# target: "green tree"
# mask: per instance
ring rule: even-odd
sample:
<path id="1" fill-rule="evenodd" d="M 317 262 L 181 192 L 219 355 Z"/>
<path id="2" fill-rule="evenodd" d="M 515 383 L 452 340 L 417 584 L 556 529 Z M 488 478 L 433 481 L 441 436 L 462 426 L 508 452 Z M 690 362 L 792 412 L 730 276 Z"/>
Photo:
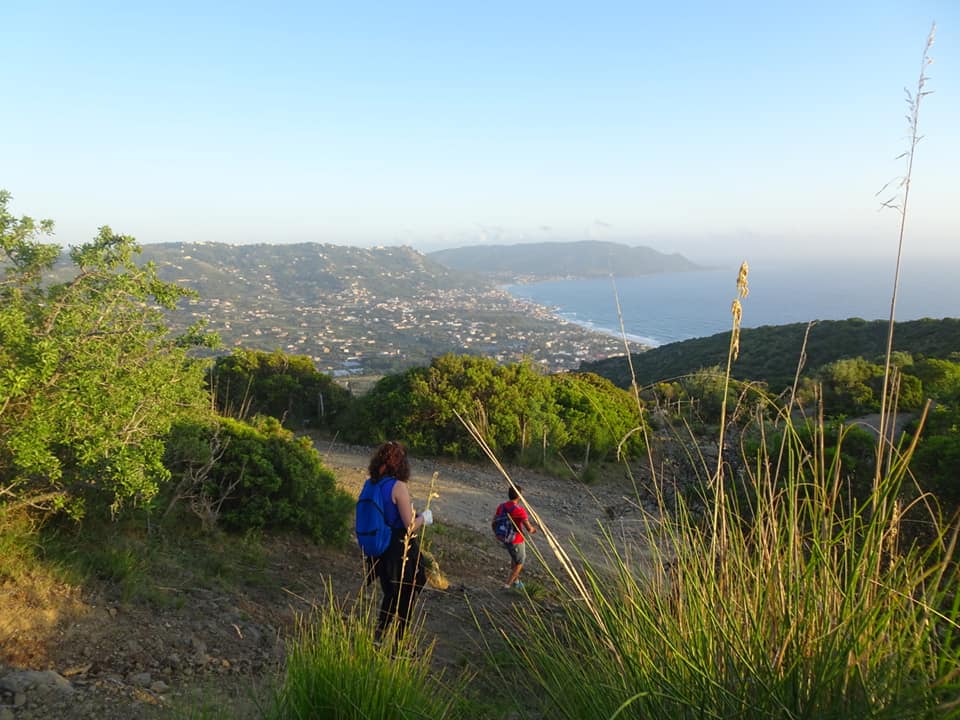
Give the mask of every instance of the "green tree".
<path id="1" fill-rule="evenodd" d="M 933 492 L 944 505 L 944 510 L 952 516 L 960 506 L 960 484 L 958 476 L 960 469 L 960 409 L 941 405 L 932 410 L 923 429 L 911 468 L 921 488 Z"/>
<path id="2" fill-rule="evenodd" d="M 348 408 L 352 397 L 348 391 L 337 384 L 332 377 L 318 371 L 310 357 L 282 353 L 240 349 L 228 356 L 218 358 L 210 374 L 210 382 L 215 394 L 220 412 L 236 416 L 264 414 L 278 418 L 289 427 L 315 427 L 328 426 L 336 422 L 337 416 Z"/>
<path id="3" fill-rule="evenodd" d="M 828 414 L 850 414 L 857 415 L 878 410 L 880 401 L 879 393 L 882 386 L 883 368 L 859 356 L 835 361 L 822 367 L 818 374 L 823 387 L 824 402 Z"/>
<path id="4" fill-rule="evenodd" d="M 715 366 L 708 368 L 703 368 L 680 379 L 684 394 L 693 399 L 693 406 L 700 417 L 707 422 L 718 421 L 724 400 L 724 373 L 720 366 Z M 728 403 L 736 402 L 732 392 L 728 392 L 727 399 Z"/>
<path id="5" fill-rule="evenodd" d="M 187 349 L 168 333 L 161 310 L 172 308 L 188 291 L 160 280 L 151 264 L 138 268 L 133 259 L 140 250 L 132 237 L 116 234 L 104 226 L 92 241 L 69 251 L 73 274 L 67 281 L 57 282 L 53 270 L 61 254 L 59 246 L 42 240 L 54 230 L 51 222 L 14 217 L 8 209 L 10 194 L 0 191 L 0 390 L 0 502 L 9 507 L 28 506 L 44 510 L 65 508 L 79 516 L 87 500 L 102 502 L 116 512 L 126 503 L 149 501 L 169 475 L 162 462 L 163 438 L 175 417 L 204 407 L 203 369 L 187 357 Z"/>
<path id="6" fill-rule="evenodd" d="M 639 414 L 630 394 L 591 374 L 544 376 L 530 361 L 501 366 L 489 358 L 450 354 L 435 358 L 429 367 L 412 369 L 400 375 L 384 377 L 362 401 L 356 423 L 382 441 L 390 437 L 403 439 L 414 452 L 476 458 L 483 454 L 459 418 L 471 421 L 494 452 L 504 457 L 537 463 L 546 461 L 546 455 L 570 449 L 603 454 L 615 447 L 630 431 L 639 427 Z M 627 443 L 629 451 L 640 445 L 640 434 Z M 356 432 L 348 438 L 358 439 Z"/>
<path id="7" fill-rule="evenodd" d="M 563 448 L 581 453 L 588 458 L 592 456 L 601 457 L 617 450 L 621 445 L 629 456 L 642 448 L 641 418 L 636 402 L 631 394 L 613 385 L 610 381 L 591 373 L 569 373 L 552 376 L 559 418 L 565 433 Z"/>
<path id="8" fill-rule="evenodd" d="M 924 395 L 935 400 L 955 404 L 960 402 L 960 362 L 933 358 L 925 358 L 915 363 L 911 369 L 912 374 L 916 376 L 922 382 Z"/>

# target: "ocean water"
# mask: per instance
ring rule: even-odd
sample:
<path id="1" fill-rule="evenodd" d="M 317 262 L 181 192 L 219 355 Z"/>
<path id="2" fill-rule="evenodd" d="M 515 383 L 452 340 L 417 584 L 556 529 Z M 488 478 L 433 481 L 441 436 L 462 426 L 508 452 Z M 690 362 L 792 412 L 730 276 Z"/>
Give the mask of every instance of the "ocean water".
<path id="1" fill-rule="evenodd" d="M 736 295 L 737 266 L 722 269 L 652 275 L 643 277 L 565 280 L 506 286 L 509 293 L 551 308 L 560 317 L 599 331 L 620 336 L 620 324 L 615 307 L 619 295 L 625 331 L 632 340 L 653 346 L 730 330 L 731 323 L 730 306 Z M 889 319 L 895 267 L 867 262 L 842 265 L 827 262 L 817 265 L 759 263 L 749 269 L 749 296 L 742 301 L 742 327 L 754 327 L 820 320 L 838 320 L 857 317 L 868 320 Z M 896 320 L 960 317 L 960 259 L 903 261 L 896 305 Z"/>

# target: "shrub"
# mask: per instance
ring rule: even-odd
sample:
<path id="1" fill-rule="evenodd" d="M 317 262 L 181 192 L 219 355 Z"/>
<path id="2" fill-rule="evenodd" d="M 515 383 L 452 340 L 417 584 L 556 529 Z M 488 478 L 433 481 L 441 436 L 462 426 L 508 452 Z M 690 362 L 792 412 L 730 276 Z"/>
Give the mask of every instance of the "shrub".
<path id="1" fill-rule="evenodd" d="M 209 421 L 180 423 L 173 429 L 168 442 L 166 462 L 180 477 L 170 501 L 173 505 L 184 500 L 207 525 L 221 524 L 227 529 L 282 528 L 303 531 L 318 541 L 341 542 L 346 539 L 349 513 L 353 506 L 353 499 L 337 487 L 333 474 L 324 467 L 309 438 L 296 438 L 273 417 L 258 416 L 248 422 L 227 418 Z"/>
<path id="2" fill-rule="evenodd" d="M 310 357 L 286 354 L 279 351 L 268 352 L 240 349 L 229 356 L 218 358 L 209 375 L 209 382 L 214 391 L 220 412 L 239 417 L 258 414 L 266 414 L 279 418 L 287 427 L 324 427 L 335 423 L 338 416 L 350 407 L 351 393 L 334 382 L 332 377 L 318 371 Z"/>
<path id="3" fill-rule="evenodd" d="M 402 374 L 383 378 L 362 400 L 352 428 L 344 428 L 345 437 L 358 441 L 381 440 L 395 437 L 404 440 L 413 452 L 431 455 L 442 454 L 473 459 L 482 456 L 460 419 L 472 421 L 491 448 L 509 458 L 544 464 L 551 456 L 569 451 L 580 457 L 601 457 L 614 451 L 624 437 L 631 435 L 623 448 L 634 453 L 642 447 L 642 433 L 633 432 L 641 426 L 640 414 L 631 395 L 592 373 L 575 373 L 546 376 L 527 361 L 500 366 L 493 359 L 449 354 L 435 359 L 428 368 L 414 368 Z"/>

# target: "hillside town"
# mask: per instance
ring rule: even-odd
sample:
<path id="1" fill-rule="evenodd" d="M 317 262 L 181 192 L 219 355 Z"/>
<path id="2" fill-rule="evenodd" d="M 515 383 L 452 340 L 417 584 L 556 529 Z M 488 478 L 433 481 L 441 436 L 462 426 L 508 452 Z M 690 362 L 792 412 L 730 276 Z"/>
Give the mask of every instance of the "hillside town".
<path id="1" fill-rule="evenodd" d="M 152 261 L 162 276 L 198 293 L 171 315 L 171 324 L 181 329 L 200 322 L 221 337 L 223 352 L 238 347 L 271 351 L 276 350 L 310 357 L 321 371 L 340 377 L 385 374 L 428 363 L 434 357 L 450 352 L 483 355 L 503 363 L 528 358 L 548 372 L 575 370 L 582 363 L 625 353 L 623 340 L 561 319 L 553 310 L 513 296 L 479 275 L 450 270 L 408 247 L 357 248 L 324 244 L 236 246 L 213 243 L 145 245 L 144 260 Z M 631 342 L 630 351 L 645 349 Z"/>
<path id="2" fill-rule="evenodd" d="M 320 370 L 337 376 L 375 374 L 429 362 L 430 358 L 448 352 L 479 354 L 505 363 L 527 357 L 549 372 L 577 369 L 582 362 L 624 353 L 623 340 L 562 320 L 546 308 L 511 296 L 503 290 L 491 289 L 483 291 L 445 290 L 413 297 L 377 298 L 364 288 L 353 286 L 345 291 L 326 295 L 321 303 L 295 305 L 291 310 L 269 302 L 254 306 L 242 306 L 226 298 L 201 298 L 190 302 L 189 314 L 191 321 L 204 320 L 209 330 L 220 334 L 225 348 L 240 347 L 281 351 L 311 357 Z M 642 349 L 633 343 L 630 350 Z"/>

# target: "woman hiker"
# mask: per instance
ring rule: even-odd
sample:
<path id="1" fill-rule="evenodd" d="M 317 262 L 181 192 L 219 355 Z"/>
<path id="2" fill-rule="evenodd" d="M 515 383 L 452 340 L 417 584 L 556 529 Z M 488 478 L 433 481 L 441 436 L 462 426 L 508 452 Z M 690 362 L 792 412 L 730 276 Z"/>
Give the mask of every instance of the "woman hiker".
<path id="1" fill-rule="evenodd" d="M 396 621 L 396 638 L 401 638 L 411 617 L 415 600 L 427 580 L 415 532 L 423 526 L 433 524 L 432 511 L 428 509 L 419 514 L 415 513 L 408 487 L 410 472 L 406 449 L 401 443 L 390 441 L 380 446 L 371 458 L 368 469 L 371 482 L 379 486 L 382 495 L 385 520 L 391 531 L 391 540 L 385 553 L 373 561 L 373 572 L 379 580 L 383 595 L 376 630 L 376 640 L 381 640 L 391 622 Z"/>

